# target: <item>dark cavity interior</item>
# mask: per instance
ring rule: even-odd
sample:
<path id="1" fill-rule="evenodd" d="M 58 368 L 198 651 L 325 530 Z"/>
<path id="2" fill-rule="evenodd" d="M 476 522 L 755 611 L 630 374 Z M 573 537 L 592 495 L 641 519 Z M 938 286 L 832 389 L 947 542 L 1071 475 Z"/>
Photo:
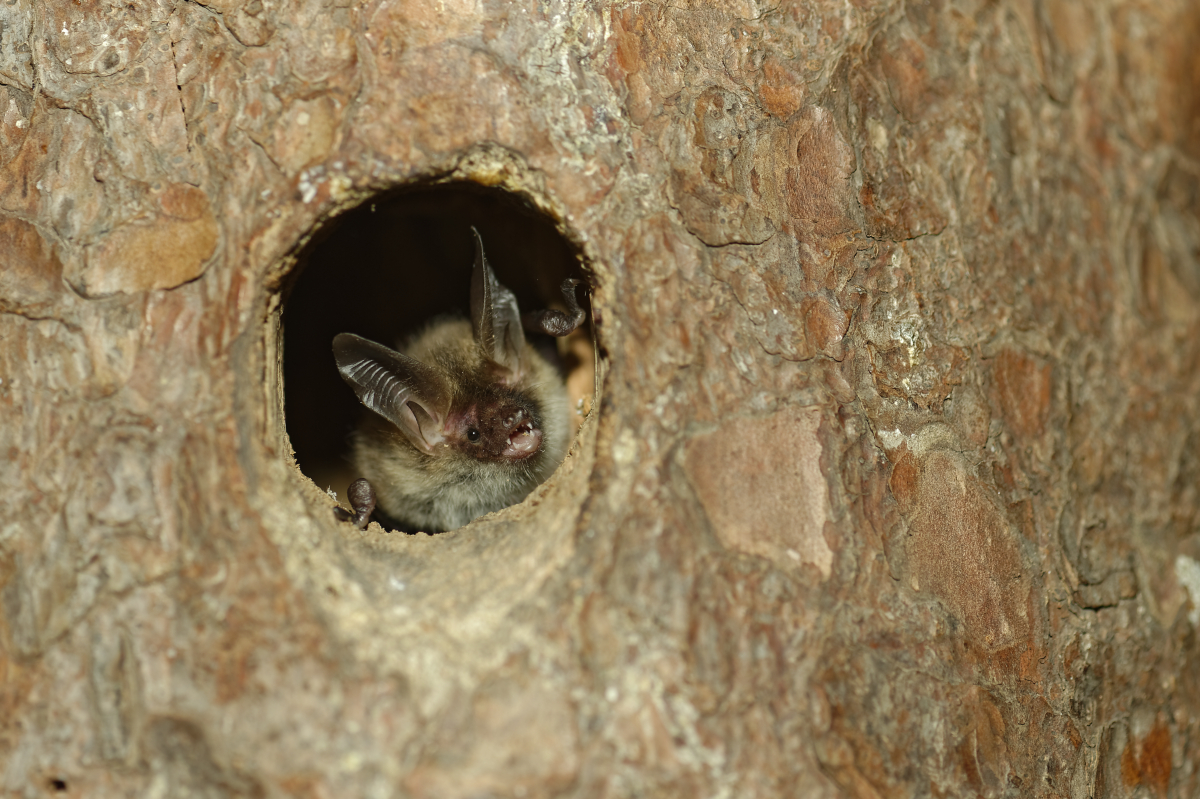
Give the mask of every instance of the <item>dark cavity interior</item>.
<path id="1" fill-rule="evenodd" d="M 351 332 L 394 348 L 441 314 L 468 316 L 470 279 L 474 253 L 470 227 L 479 229 L 488 259 L 499 280 L 515 293 L 522 311 L 563 307 L 560 285 L 567 276 L 586 280 L 577 253 L 548 220 L 515 195 L 470 184 L 447 184 L 402 191 L 367 202 L 335 219 L 304 249 L 286 294 L 283 318 L 285 405 L 286 426 L 299 468 L 321 488 L 333 488 L 344 505 L 347 484 L 356 478 L 349 460 L 351 432 L 364 410 L 336 370 L 330 342 L 337 333 Z M 526 333 L 529 340 L 562 365 L 578 424 L 590 405 L 593 392 L 591 323 L 565 339 L 540 338 Z M 580 302 L 588 308 L 586 292 L 579 291 Z"/>

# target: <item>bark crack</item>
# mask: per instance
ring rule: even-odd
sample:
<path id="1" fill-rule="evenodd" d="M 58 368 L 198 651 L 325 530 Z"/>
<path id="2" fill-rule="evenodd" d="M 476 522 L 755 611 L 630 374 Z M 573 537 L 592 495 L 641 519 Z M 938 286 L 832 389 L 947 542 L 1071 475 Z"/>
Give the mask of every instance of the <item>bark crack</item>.
<path id="1" fill-rule="evenodd" d="M 72 333 L 81 333 L 83 328 L 79 325 L 57 316 L 49 315 L 41 315 L 31 314 L 15 309 L 6 309 L 0 308 L 0 317 L 10 316 L 22 319 L 31 322 L 38 322 L 45 321 L 58 323 Z M 0 336 L 0 341 L 5 340 L 8 336 Z"/>
<path id="2" fill-rule="evenodd" d="M 175 78 L 180 112 L 185 134 L 185 145 L 188 153 L 193 154 L 192 134 L 190 129 L 187 110 L 180 79 L 179 62 L 176 47 L 177 41 L 172 34 L 170 39 L 172 67 Z"/>

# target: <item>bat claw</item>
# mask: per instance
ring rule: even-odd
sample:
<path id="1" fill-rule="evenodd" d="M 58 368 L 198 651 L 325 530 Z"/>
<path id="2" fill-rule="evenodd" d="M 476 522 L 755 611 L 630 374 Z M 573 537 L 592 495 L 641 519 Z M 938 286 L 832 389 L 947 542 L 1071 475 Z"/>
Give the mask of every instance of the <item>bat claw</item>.
<path id="1" fill-rule="evenodd" d="M 573 278 L 567 278 L 561 285 L 564 301 L 568 309 L 566 313 L 556 310 L 533 311 L 522 315 L 522 323 L 525 329 L 531 332 L 544 334 L 556 337 L 562 337 L 568 335 L 580 326 L 586 318 L 586 313 L 578 304 L 576 297 L 576 287 L 583 281 Z"/>
<path id="2" fill-rule="evenodd" d="M 360 478 L 350 484 L 347 491 L 347 496 L 353 510 L 353 514 L 343 508 L 339 507 L 334 509 L 335 517 L 342 521 L 351 521 L 357 529 L 364 530 L 376 505 L 376 496 L 368 480 Z"/>

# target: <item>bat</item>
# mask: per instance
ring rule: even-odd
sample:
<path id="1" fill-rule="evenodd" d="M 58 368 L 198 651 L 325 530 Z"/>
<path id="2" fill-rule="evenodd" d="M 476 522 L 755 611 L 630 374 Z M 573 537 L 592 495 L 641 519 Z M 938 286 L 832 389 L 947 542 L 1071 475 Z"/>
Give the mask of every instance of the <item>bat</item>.
<path id="1" fill-rule="evenodd" d="M 570 431 L 567 391 L 561 374 L 525 338 L 523 328 L 554 336 L 566 336 L 584 322 L 586 313 L 576 302 L 577 279 L 568 279 L 561 285 L 567 311 L 545 310 L 521 315 L 514 294 L 497 280 L 485 256 L 481 236 L 474 228 L 475 256 L 471 282 L 470 318 L 438 318 L 399 351 L 347 332 L 333 339 L 333 352 L 339 373 L 368 410 L 353 437 L 353 463 L 362 476 L 349 486 L 348 497 L 354 513 L 337 508 L 338 517 L 364 529 L 377 506 L 390 519 L 430 533 L 455 529 L 485 514 L 521 501 L 560 464 L 568 448 Z"/>

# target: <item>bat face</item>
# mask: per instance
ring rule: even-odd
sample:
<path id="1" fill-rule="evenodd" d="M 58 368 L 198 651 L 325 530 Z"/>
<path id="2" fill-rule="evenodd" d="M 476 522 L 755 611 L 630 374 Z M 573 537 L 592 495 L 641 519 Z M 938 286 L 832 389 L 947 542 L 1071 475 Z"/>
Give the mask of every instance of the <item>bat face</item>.
<path id="1" fill-rule="evenodd" d="M 515 296 L 497 281 L 484 256 L 478 232 L 471 295 L 471 319 L 443 319 L 433 323 L 400 352 L 346 332 L 334 338 L 333 349 L 339 372 L 371 414 L 358 429 L 354 446 L 354 464 L 378 496 L 379 507 L 392 518 L 430 532 L 453 529 L 481 515 L 520 501 L 553 471 L 566 453 L 569 427 L 565 386 L 557 371 L 526 342 Z"/>
<path id="2" fill-rule="evenodd" d="M 502 463 L 522 461 L 536 455 L 541 449 L 543 436 L 539 410 L 532 399 L 517 392 L 489 392 L 467 407 L 452 411 L 448 420 L 448 439 L 459 453 L 477 460 Z"/>

